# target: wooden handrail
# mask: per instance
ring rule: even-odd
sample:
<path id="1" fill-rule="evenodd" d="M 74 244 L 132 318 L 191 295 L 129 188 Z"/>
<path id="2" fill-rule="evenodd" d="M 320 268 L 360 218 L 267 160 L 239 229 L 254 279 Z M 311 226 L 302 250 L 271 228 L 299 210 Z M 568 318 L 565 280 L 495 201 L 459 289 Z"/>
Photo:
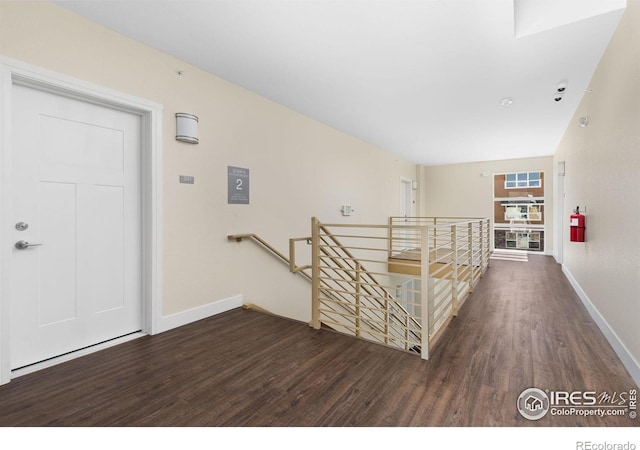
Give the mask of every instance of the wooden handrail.
<path id="1" fill-rule="evenodd" d="M 293 248 L 296 242 L 302 241 L 311 242 L 311 238 L 306 237 L 302 238 L 294 238 L 290 239 L 290 250 L 292 257 L 288 258 L 274 247 L 255 233 L 247 233 L 243 234 L 228 235 L 227 238 L 237 242 L 241 242 L 246 239 L 248 239 L 258 244 L 288 265 L 289 265 L 291 273 L 299 273 L 309 281 L 312 281 L 312 276 L 304 270 L 311 269 L 311 265 L 299 266 L 295 265 L 295 251 Z M 325 295 L 335 297 L 334 293 L 325 292 Z M 320 291 L 325 291 L 322 287 Z"/>
<path id="2" fill-rule="evenodd" d="M 299 273 L 313 283 L 312 275 L 304 271 L 312 267 L 311 265 L 299 266 L 295 265 L 295 242 L 305 241 L 310 243 L 312 238 L 305 237 L 303 238 L 293 238 L 289 240 L 289 244 L 290 258 L 279 251 L 274 247 L 255 233 L 246 233 L 242 234 L 228 235 L 227 238 L 232 241 L 241 242 L 246 239 L 250 240 L 259 245 L 266 250 L 288 265 L 292 273 Z M 349 310 L 345 304 L 347 299 L 340 293 L 334 292 L 318 284 L 319 290 L 325 295 L 340 302 L 342 308 Z M 366 313 L 361 313 L 360 316 L 369 316 L 367 320 L 375 320 Z M 335 313 L 341 315 L 345 314 L 332 308 Z"/>
<path id="3" fill-rule="evenodd" d="M 234 240 L 237 242 L 241 242 L 245 239 L 249 239 L 263 247 L 290 267 L 290 271 L 293 273 L 299 273 L 310 281 L 312 279 L 311 275 L 304 271 L 312 267 L 310 265 L 304 266 L 295 266 L 294 260 L 289 258 L 279 251 L 274 247 L 255 233 L 250 233 L 246 234 L 241 234 L 229 235 L 226 237 L 230 240 Z M 311 238 L 295 238 L 294 241 L 304 240 L 309 241 Z"/>
<path id="4" fill-rule="evenodd" d="M 311 246 L 311 237 L 306 237 L 304 238 L 289 238 L 289 254 L 290 272 L 295 273 L 300 272 L 312 268 L 312 265 L 297 266 L 295 260 L 295 246 L 296 242 L 304 241 Z"/>

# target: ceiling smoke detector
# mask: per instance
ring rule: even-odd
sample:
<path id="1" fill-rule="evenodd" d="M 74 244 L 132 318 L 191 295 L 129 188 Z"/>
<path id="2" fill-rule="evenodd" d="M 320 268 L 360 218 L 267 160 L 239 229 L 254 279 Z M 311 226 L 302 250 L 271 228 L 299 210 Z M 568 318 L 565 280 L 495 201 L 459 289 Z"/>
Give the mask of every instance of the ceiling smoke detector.
<path id="1" fill-rule="evenodd" d="M 504 107 L 508 107 L 509 106 L 513 103 L 513 99 L 510 97 L 505 97 L 500 100 L 499 104 Z"/>
<path id="2" fill-rule="evenodd" d="M 587 126 L 588 124 L 589 119 L 588 116 L 583 116 L 579 118 L 579 126 L 583 128 Z"/>

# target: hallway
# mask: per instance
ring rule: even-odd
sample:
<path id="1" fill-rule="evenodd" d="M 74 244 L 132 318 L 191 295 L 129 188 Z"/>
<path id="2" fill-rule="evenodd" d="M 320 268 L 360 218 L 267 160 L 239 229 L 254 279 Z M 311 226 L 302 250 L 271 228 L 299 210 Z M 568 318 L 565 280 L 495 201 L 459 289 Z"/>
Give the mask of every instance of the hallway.
<path id="1" fill-rule="evenodd" d="M 515 404 L 522 390 L 532 387 L 554 391 L 588 391 L 618 393 L 637 388 L 552 258 L 530 254 L 529 263 L 495 260 L 439 342 L 428 362 L 416 356 L 325 330 L 314 330 L 305 324 L 239 308 L 153 337 L 145 337 L 21 377 L 0 388 L 0 426 L 8 426 L 334 426 L 598 426 L 617 427 L 638 426 L 638 419 L 623 417 L 551 416 L 531 422 L 520 415 Z"/>

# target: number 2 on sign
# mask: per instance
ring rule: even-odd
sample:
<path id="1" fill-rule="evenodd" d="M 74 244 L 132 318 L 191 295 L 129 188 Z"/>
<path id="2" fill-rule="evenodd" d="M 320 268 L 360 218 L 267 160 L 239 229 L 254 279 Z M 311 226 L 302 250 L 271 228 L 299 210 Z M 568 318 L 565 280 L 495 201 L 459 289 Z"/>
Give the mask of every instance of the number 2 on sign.
<path id="1" fill-rule="evenodd" d="M 237 179 L 236 182 L 236 190 L 243 190 L 242 186 L 243 182 L 243 180 L 241 179 Z"/>

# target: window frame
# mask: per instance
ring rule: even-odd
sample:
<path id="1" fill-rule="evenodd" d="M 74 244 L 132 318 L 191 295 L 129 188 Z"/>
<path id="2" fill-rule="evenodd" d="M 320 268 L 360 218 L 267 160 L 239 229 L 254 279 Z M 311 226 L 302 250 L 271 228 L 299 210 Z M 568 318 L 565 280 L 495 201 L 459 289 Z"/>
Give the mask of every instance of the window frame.
<path id="1" fill-rule="evenodd" d="M 538 188 L 542 188 L 542 171 L 528 171 L 526 172 L 515 172 L 505 173 L 504 188 L 507 189 L 517 189 Z M 537 178 L 531 178 L 531 174 L 537 174 Z M 514 179 L 512 180 L 507 180 L 511 174 Z"/>
<path id="2" fill-rule="evenodd" d="M 536 203 L 519 203 L 517 204 L 513 204 L 505 205 L 504 217 L 505 221 L 523 221 L 542 222 L 543 213 L 542 208 L 543 205 Z M 508 207 L 517 207 L 520 211 L 519 218 L 514 218 L 510 217 L 507 211 Z M 537 218 L 531 218 L 532 216 L 531 211 L 532 207 L 538 209 L 533 213 L 534 217 L 537 216 Z M 522 212 L 522 207 L 526 207 L 526 212 Z"/>

